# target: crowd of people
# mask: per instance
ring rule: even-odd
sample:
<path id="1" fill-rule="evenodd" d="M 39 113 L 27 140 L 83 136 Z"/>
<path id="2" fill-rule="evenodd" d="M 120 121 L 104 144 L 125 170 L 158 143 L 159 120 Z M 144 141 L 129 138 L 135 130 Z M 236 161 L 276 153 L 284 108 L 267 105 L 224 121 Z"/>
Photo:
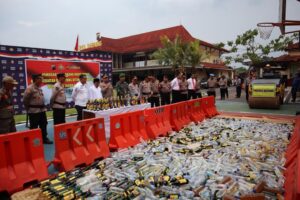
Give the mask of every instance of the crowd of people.
<path id="1" fill-rule="evenodd" d="M 74 85 L 71 97 L 74 103 L 77 114 L 77 120 L 83 120 L 82 111 L 86 108 L 88 100 L 92 100 L 104 98 L 108 99 L 113 98 L 115 89 L 116 95 L 120 98 L 127 98 L 134 97 L 138 99 L 143 99 L 150 103 L 152 107 L 174 103 L 202 97 L 201 89 L 201 81 L 194 73 L 187 78 L 185 74 L 179 73 L 171 80 L 165 75 L 161 81 L 152 75 L 144 77 L 144 80 L 138 80 L 137 76 L 132 77 L 131 82 L 128 84 L 125 79 L 125 73 L 120 73 L 118 81 L 114 88 L 109 80 L 107 75 L 103 75 L 101 79 L 95 78 L 91 87 L 87 83 L 87 77 L 84 73 L 79 76 L 79 81 Z M 44 144 L 50 144 L 54 143 L 47 138 L 47 121 L 45 101 L 43 92 L 41 88 L 42 82 L 42 74 L 36 74 L 32 76 L 32 84 L 27 87 L 24 93 L 23 102 L 28 115 L 30 125 L 29 129 L 40 128 L 42 132 L 43 140 Z M 0 130 L 0 134 L 14 132 L 16 131 L 14 118 L 14 114 L 12 96 L 12 92 L 15 85 L 19 83 L 11 77 L 7 76 L 2 79 L 2 87 L 0 90 L 0 117 L 1 123 Z M 54 84 L 50 101 L 50 106 L 53 111 L 53 115 L 54 125 L 58 124 L 65 123 L 66 109 L 66 96 L 64 84 L 67 78 L 63 72 L 57 75 L 57 82 Z M 228 97 L 228 81 L 226 77 L 222 76 L 218 78 L 213 75 L 215 74 L 210 74 L 207 83 L 207 96 L 216 96 L 216 89 L 220 88 L 221 101 Z M 248 88 L 250 83 L 255 77 L 255 73 L 250 73 L 249 77 L 244 80 L 235 75 L 234 84 L 236 87 L 236 98 L 240 98 L 242 89 L 244 86 L 246 94 L 246 99 L 248 99 Z"/>

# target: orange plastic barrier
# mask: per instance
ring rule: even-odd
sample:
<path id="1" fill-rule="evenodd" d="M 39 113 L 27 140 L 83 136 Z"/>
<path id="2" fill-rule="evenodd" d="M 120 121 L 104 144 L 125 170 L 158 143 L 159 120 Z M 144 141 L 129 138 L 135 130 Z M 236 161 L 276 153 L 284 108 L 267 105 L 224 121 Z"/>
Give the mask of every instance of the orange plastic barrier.
<path id="1" fill-rule="evenodd" d="M 300 198 L 300 116 L 297 116 L 296 119 L 295 127 L 288 147 L 286 153 L 286 162 L 285 164 L 286 170 L 284 174 L 285 178 L 285 182 L 284 186 L 285 192 L 285 199 L 288 200 L 299 200 Z"/>
<path id="2" fill-rule="evenodd" d="M 170 105 L 171 109 L 171 117 L 170 119 L 173 130 L 178 131 L 182 129 L 185 125 L 189 124 L 189 123 L 191 120 L 189 116 L 190 114 L 189 112 L 188 101 L 186 101 L 182 102 L 173 104 Z"/>
<path id="3" fill-rule="evenodd" d="M 207 117 L 211 118 L 212 117 L 219 114 L 215 106 L 215 98 L 213 96 L 210 96 L 202 98 L 202 102 L 201 105 L 203 105 L 203 109 Z"/>
<path id="4" fill-rule="evenodd" d="M 148 140 L 149 138 L 146 132 L 144 111 L 140 110 L 141 111 L 137 111 L 113 115 L 110 118 L 110 131 L 111 135 L 109 143 L 109 147 L 112 149 L 125 148 L 136 145 L 136 144 L 140 143 L 140 138 L 145 139 L 143 140 Z"/>
<path id="5" fill-rule="evenodd" d="M 285 155 L 286 158 L 285 167 L 288 167 L 295 158 L 296 160 L 298 150 L 300 149 L 300 116 L 297 116 L 296 118 L 294 130 L 292 136 L 290 140 L 290 143 L 287 148 Z"/>
<path id="6" fill-rule="evenodd" d="M 202 102 L 200 98 L 196 99 L 195 99 L 188 101 L 188 103 L 190 115 L 191 120 L 197 123 L 198 122 L 203 121 L 205 118 L 205 114 L 202 107 Z"/>
<path id="7" fill-rule="evenodd" d="M 147 109 L 144 111 L 146 119 L 146 130 L 150 138 L 153 139 L 157 138 L 159 136 L 166 136 L 170 130 L 171 132 L 172 130 L 172 128 L 170 122 L 170 106 L 161 106 L 159 107 L 151 108 Z"/>
<path id="8" fill-rule="evenodd" d="M 92 119 L 85 120 L 62 124 L 56 125 L 54 127 L 55 153 L 55 158 L 53 162 L 57 169 L 67 171 L 71 170 L 77 166 L 88 165 L 94 162 L 95 160 L 107 157 L 110 155 L 109 149 L 106 140 L 104 124 L 104 118 L 94 118 Z"/>
<path id="9" fill-rule="evenodd" d="M 128 114 L 130 119 L 130 123 L 131 131 L 132 135 L 133 135 L 138 138 L 142 137 L 143 140 L 149 140 L 150 138 L 147 133 L 146 128 L 146 124 L 144 110 L 138 110 L 140 111 L 136 111 L 129 113 Z"/>
<path id="10" fill-rule="evenodd" d="M 24 185 L 31 183 L 40 181 L 48 177 L 47 165 L 45 161 L 44 155 L 44 151 L 41 133 L 41 129 L 35 129 L 14 133 L 0 135 L 0 192 L 6 192 L 4 191 L 11 193 L 23 189 Z"/>
<path id="11" fill-rule="evenodd" d="M 298 151 L 297 152 L 297 156 L 288 167 L 285 172 L 284 174 L 285 176 L 285 182 L 284 186 L 285 192 L 285 200 L 299 200 L 300 198 L 300 150 Z"/>

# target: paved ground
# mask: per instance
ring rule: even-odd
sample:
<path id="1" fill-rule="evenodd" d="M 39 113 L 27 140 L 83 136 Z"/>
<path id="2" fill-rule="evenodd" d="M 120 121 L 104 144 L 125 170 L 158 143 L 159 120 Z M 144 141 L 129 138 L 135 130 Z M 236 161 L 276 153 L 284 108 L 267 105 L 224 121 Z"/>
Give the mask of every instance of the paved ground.
<path id="1" fill-rule="evenodd" d="M 245 93 L 243 90 L 241 98 L 235 98 L 235 88 L 233 87 L 230 88 L 229 89 L 229 98 L 225 100 L 220 100 L 220 93 L 219 89 L 217 90 L 216 105 L 218 110 L 220 111 L 243 112 L 266 113 L 289 115 L 295 115 L 296 110 L 300 110 L 300 100 L 299 97 L 296 103 L 283 104 L 279 110 L 263 109 L 251 109 L 249 108 L 245 98 Z M 51 161 L 54 157 L 54 144 L 52 145 L 44 145 L 44 147 L 45 157 L 47 161 Z M 49 137 L 52 141 L 53 139 L 53 121 L 49 119 L 48 124 L 48 129 L 47 127 Z M 24 124 L 22 124 L 17 126 L 18 131 L 22 130 L 26 130 L 26 128 Z M 73 121 L 77 120 L 75 116 L 67 118 L 67 122 Z M 50 167 L 49 169 L 49 173 L 55 173 L 54 167 Z"/>

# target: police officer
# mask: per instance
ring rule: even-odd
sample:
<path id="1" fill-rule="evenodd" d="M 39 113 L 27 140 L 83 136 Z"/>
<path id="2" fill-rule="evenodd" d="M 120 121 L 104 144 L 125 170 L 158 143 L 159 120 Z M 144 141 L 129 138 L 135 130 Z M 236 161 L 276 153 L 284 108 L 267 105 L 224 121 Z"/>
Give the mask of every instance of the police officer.
<path id="1" fill-rule="evenodd" d="M 164 75 L 163 80 L 160 84 L 160 88 L 161 102 L 162 105 L 170 104 L 170 94 L 172 90 L 171 85 L 171 84 L 168 79 L 168 76 L 166 75 Z"/>
<path id="2" fill-rule="evenodd" d="M 42 89 L 40 88 L 42 84 L 42 75 L 40 74 L 36 74 L 32 76 L 33 83 L 30 85 L 28 87 L 25 91 L 23 101 L 25 108 L 26 109 L 29 116 L 30 125 L 30 129 L 40 128 L 42 132 L 43 142 L 45 144 L 53 144 L 53 142 L 48 139 L 47 134 L 47 125 L 46 108 L 44 102 L 44 97 Z"/>
<path id="3" fill-rule="evenodd" d="M 100 84 L 102 94 L 103 98 L 112 98 L 113 96 L 113 87 L 111 83 L 110 83 L 107 75 L 106 74 L 102 76 L 102 80 Z"/>
<path id="4" fill-rule="evenodd" d="M 0 134 L 8 133 L 12 132 L 16 132 L 15 122 L 14 117 L 13 103 L 12 96 L 13 87 L 18 84 L 11 76 L 7 76 L 3 78 L 2 82 L 3 86 L 0 90 L 0 125 L 1 123 L 0 130 Z"/>
<path id="5" fill-rule="evenodd" d="M 150 80 L 150 76 L 146 76 L 144 80 L 144 81 L 141 82 L 139 86 L 141 98 L 146 99 L 144 100 L 149 101 L 148 97 L 149 98 L 151 94 L 151 87 Z"/>
<path id="6" fill-rule="evenodd" d="M 217 81 L 214 77 L 214 74 L 210 74 L 210 77 L 207 81 L 208 87 L 207 94 L 208 96 L 212 96 L 216 97 L 216 93 L 215 89 L 217 85 Z"/>
<path id="7" fill-rule="evenodd" d="M 119 81 L 117 82 L 115 87 L 117 92 L 117 96 L 121 99 L 121 98 L 125 98 L 129 93 L 129 88 L 128 84 L 125 80 L 125 74 L 123 73 L 122 72 L 119 76 Z"/>
<path id="8" fill-rule="evenodd" d="M 151 88 L 151 97 L 150 99 L 151 107 L 157 106 L 156 107 L 160 106 L 159 95 L 159 81 L 153 76 L 151 76 L 150 86 Z"/>
<path id="9" fill-rule="evenodd" d="M 66 78 L 64 73 L 60 73 L 56 75 L 58 80 L 55 84 L 52 91 L 52 95 L 50 101 L 50 105 L 53 111 L 53 113 L 54 125 L 58 124 L 65 123 L 65 116 L 66 102 L 66 98 L 65 89 L 64 85 Z"/>

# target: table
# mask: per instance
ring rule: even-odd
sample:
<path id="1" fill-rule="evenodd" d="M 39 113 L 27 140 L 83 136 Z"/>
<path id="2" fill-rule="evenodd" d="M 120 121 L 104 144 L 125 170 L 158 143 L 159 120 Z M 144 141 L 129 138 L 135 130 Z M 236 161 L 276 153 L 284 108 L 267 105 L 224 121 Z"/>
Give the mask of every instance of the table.
<path id="1" fill-rule="evenodd" d="M 149 103 L 145 103 L 147 104 L 142 104 L 130 106 L 126 106 L 117 108 L 107 109 L 109 110 L 93 111 L 85 109 L 83 111 L 83 119 L 87 119 L 91 118 L 100 117 L 104 118 L 105 127 L 106 137 L 107 139 L 110 138 L 110 116 L 112 115 L 129 112 L 140 110 L 143 110 L 151 107 L 151 104 Z"/>

